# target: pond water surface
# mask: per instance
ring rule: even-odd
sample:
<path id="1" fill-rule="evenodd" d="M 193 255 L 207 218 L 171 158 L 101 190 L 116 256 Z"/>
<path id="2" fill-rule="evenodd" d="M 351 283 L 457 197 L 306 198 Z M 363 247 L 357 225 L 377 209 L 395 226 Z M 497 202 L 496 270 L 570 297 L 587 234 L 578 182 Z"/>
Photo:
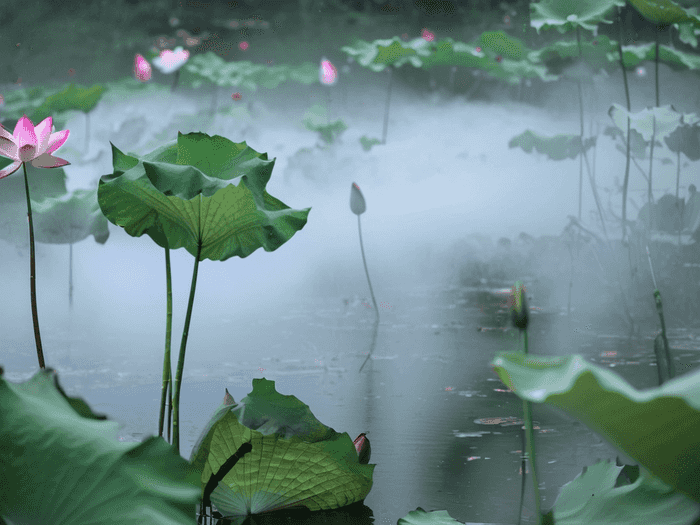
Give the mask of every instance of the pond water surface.
<path id="1" fill-rule="evenodd" d="M 189 345 L 181 398 L 181 454 L 188 458 L 203 426 L 222 401 L 226 387 L 237 402 L 251 391 L 253 377 L 275 380 L 277 392 L 303 400 L 321 422 L 352 437 L 366 431 L 372 443 L 371 463 L 376 463 L 373 488 L 364 503 L 366 514 L 379 523 L 392 524 L 418 506 L 426 510 L 446 509 L 459 522 L 516 523 L 520 495 L 522 402 L 499 381 L 488 365 L 496 351 L 517 349 L 518 332 L 498 325 L 492 306 L 483 304 L 484 290 L 430 286 L 411 290 L 385 290 L 375 350 L 360 373 L 371 344 L 374 317 L 369 300 L 362 297 L 303 297 L 248 318 L 210 318 L 195 324 L 196 343 Z M 92 335 L 75 330 L 58 338 L 47 333 L 44 346 L 62 357 L 52 360 L 67 393 L 84 397 L 93 409 L 123 424 L 118 439 L 135 442 L 156 433 L 162 364 L 159 337 L 139 341 L 153 350 L 134 353 L 135 333 L 102 333 L 99 342 Z M 638 389 L 656 385 L 653 333 L 631 345 L 625 337 L 597 334 L 583 326 L 570 331 L 559 312 L 538 312 L 535 306 L 530 331 L 530 353 L 547 355 L 582 354 L 589 360 L 612 368 Z M 583 425 L 556 410 L 534 404 L 532 413 L 536 426 L 537 464 L 544 510 L 554 505 L 560 487 L 598 459 L 625 457 Z M 7 380 L 23 381 L 37 371 L 32 339 L 10 342 L 3 356 Z M 681 330 L 670 335 L 678 373 L 692 371 L 700 361 L 699 335 Z M 528 483 L 523 517 L 532 519 L 533 497 Z M 94 354 L 99 345 L 103 357 Z"/>

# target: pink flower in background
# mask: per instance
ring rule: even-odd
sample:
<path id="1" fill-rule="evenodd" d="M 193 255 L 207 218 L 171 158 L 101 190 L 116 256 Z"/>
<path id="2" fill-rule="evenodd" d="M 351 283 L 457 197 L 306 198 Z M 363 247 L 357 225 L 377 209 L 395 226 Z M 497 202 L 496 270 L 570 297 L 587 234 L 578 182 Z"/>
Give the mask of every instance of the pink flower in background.
<path id="1" fill-rule="evenodd" d="M 246 51 L 249 46 L 248 42 L 246 41 L 244 41 L 238 44 L 240 45 L 238 46 L 241 50 Z"/>
<path id="2" fill-rule="evenodd" d="M 148 63 L 142 55 L 136 53 L 134 71 L 136 78 L 142 82 L 150 80 L 152 72 L 150 64 Z"/>
<path id="3" fill-rule="evenodd" d="M 436 35 L 427 29 L 425 27 L 422 31 L 421 35 L 424 40 L 428 42 L 430 42 L 434 40 Z"/>
<path id="4" fill-rule="evenodd" d="M 0 172 L 0 179 L 10 175 L 19 169 L 24 162 L 31 162 L 32 166 L 40 168 L 51 168 L 69 165 L 67 161 L 51 154 L 62 146 L 68 138 L 69 130 L 52 133 L 52 117 L 48 117 L 36 126 L 24 115 L 17 123 L 12 134 L 0 124 L 0 155 L 11 159 L 15 161 Z"/>
<path id="5" fill-rule="evenodd" d="M 330 61 L 323 57 L 321 61 L 319 76 L 320 76 L 320 82 L 326 85 L 332 85 L 336 83 L 337 79 L 337 69 Z"/>
<path id="6" fill-rule="evenodd" d="M 188 50 L 184 50 L 182 47 L 178 47 L 173 51 L 167 49 L 163 50 L 157 58 L 153 59 L 153 65 L 157 67 L 162 73 L 169 74 L 177 70 L 187 62 L 190 54 Z"/>

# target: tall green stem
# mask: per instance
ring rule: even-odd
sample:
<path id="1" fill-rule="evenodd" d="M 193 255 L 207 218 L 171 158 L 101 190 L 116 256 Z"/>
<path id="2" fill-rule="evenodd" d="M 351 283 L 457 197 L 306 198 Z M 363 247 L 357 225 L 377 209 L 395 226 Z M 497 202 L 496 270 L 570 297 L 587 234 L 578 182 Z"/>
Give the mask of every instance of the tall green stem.
<path id="1" fill-rule="evenodd" d="M 530 402 L 523 399 L 524 422 L 525 430 L 523 436 L 523 451 L 524 455 L 521 466 L 523 475 L 521 487 L 521 510 L 523 502 L 526 470 L 525 455 L 529 460 L 534 490 L 535 498 L 535 513 L 538 525 L 542 523 L 541 505 L 539 487 L 536 474 L 535 459 L 534 434 Z M 524 341 L 524 354 L 528 355 L 528 337 L 527 328 L 521 331 Z M 519 515 L 518 523 L 520 523 L 521 515 Z"/>
<path id="2" fill-rule="evenodd" d="M 28 212 L 28 216 L 30 243 L 30 282 L 31 304 L 34 331 L 39 365 L 41 369 L 45 369 L 45 364 L 41 341 L 38 317 L 36 294 L 35 250 L 33 224 L 27 172 L 26 167 L 26 163 L 22 163 L 23 168 Z"/>
<path id="3" fill-rule="evenodd" d="M 171 358 L 171 343 L 172 321 L 172 285 L 169 248 L 165 248 L 166 281 L 167 297 L 166 332 L 166 337 L 164 355 L 161 401 L 160 407 L 159 428 L 159 436 L 163 437 L 163 429 L 165 414 L 165 408 L 166 404 L 172 407 L 172 388 L 169 383 L 172 381 Z M 169 391 L 170 393 L 170 403 L 165 402 Z M 168 417 L 168 434 L 170 434 L 170 420 Z"/>
<path id="4" fill-rule="evenodd" d="M 187 310 L 178 360 L 176 374 L 174 382 L 173 411 L 173 439 L 172 444 L 179 455 L 179 401 L 187 341 L 192 312 L 197 280 L 198 268 L 202 246 L 202 242 L 200 240 L 195 261 Z"/>
<path id="5" fill-rule="evenodd" d="M 361 231 L 361 226 L 360 215 L 358 215 L 358 227 L 363 263 L 366 274 L 368 281 L 370 292 L 374 307 L 375 311 L 376 319 L 377 324 L 379 320 L 379 313 L 369 275 L 363 246 Z"/>

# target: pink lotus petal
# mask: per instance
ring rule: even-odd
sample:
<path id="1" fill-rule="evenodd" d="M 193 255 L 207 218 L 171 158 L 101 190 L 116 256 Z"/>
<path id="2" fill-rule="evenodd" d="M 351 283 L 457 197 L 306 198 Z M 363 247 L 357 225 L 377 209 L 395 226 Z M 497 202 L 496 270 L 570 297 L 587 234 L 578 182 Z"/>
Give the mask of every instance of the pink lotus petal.
<path id="1" fill-rule="evenodd" d="M 36 126 L 24 115 L 17 123 L 11 136 L 4 128 L 0 127 L 0 155 L 9 158 L 15 162 L 0 172 L 0 179 L 12 174 L 25 162 L 31 162 L 34 167 L 50 168 L 68 165 L 68 161 L 51 155 L 51 153 L 63 145 L 69 135 L 69 130 L 52 133 L 53 121 L 52 117 L 48 117 Z"/>
<path id="2" fill-rule="evenodd" d="M 4 169 L 0 171 L 0 179 L 4 178 L 10 175 L 19 169 L 22 164 L 20 161 L 15 161 Z"/>
<path id="3" fill-rule="evenodd" d="M 35 126 L 34 130 L 37 137 L 37 152 L 44 152 L 48 146 L 49 140 L 51 133 L 53 123 L 52 121 L 52 117 L 48 117 L 42 121 L 42 122 Z"/>
<path id="4" fill-rule="evenodd" d="M 0 137 L 0 155 L 12 159 L 16 158 L 17 149 L 12 139 L 12 137 L 10 134 L 11 140 L 4 137 Z"/>
<path id="5" fill-rule="evenodd" d="M 52 168 L 64 166 L 70 164 L 69 162 L 61 158 L 52 156 L 52 155 L 45 153 L 38 156 L 38 157 L 31 161 L 32 166 L 39 168 Z"/>
<path id="6" fill-rule="evenodd" d="M 337 69 L 330 61 L 323 57 L 321 61 L 320 72 L 320 80 L 322 84 L 329 85 L 333 85 L 337 80 Z"/>
<path id="7" fill-rule="evenodd" d="M 48 140 L 48 146 L 44 153 L 51 154 L 62 146 L 66 141 L 69 135 L 70 131 L 66 129 L 59 132 L 53 133 L 50 136 Z"/>
<path id="8" fill-rule="evenodd" d="M 137 79 L 143 82 L 150 80 L 152 71 L 149 63 L 145 59 L 142 55 L 136 53 L 135 61 L 134 72 Z"/>

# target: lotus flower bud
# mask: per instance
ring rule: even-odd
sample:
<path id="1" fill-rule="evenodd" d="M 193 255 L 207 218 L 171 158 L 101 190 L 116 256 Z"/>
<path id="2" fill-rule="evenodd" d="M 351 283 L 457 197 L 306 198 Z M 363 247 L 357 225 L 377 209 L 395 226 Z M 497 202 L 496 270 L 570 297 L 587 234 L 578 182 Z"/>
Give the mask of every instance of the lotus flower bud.
<path id="1" fill-rule="evenodd" d="M 529 309 L 527 303 L 525 287 L 519 280 L 512 289 L 511 308 L 512 321 L 514 326 L 521 330 L 527 329 L 529 318 Z"/>
<path id="2" fill-rule="evenodd" d="M 361 433 L 353 442 L 358 454 L 359 462 L 361 464 L 368 464 L 370 460 L 371 452 L 371 448 L 369 440 L 366 436 L 366 433 Z"/>
<path id="3" fill-rule="evenodd" d="M 149 63 L 145 59 L 141 54 L 137 54 L 135 58 L 135 62 L 134 71 L 136 78 L 142 82 L 150 81 L 152 71 Z"/>
<path id="4" fill-rule="evenodd" d="M 359 216 L 366 211 L 366 206 L 364 198 L 357 184 L 353 182 L 351 188 L 350 207 L 352 212 Z"/>

